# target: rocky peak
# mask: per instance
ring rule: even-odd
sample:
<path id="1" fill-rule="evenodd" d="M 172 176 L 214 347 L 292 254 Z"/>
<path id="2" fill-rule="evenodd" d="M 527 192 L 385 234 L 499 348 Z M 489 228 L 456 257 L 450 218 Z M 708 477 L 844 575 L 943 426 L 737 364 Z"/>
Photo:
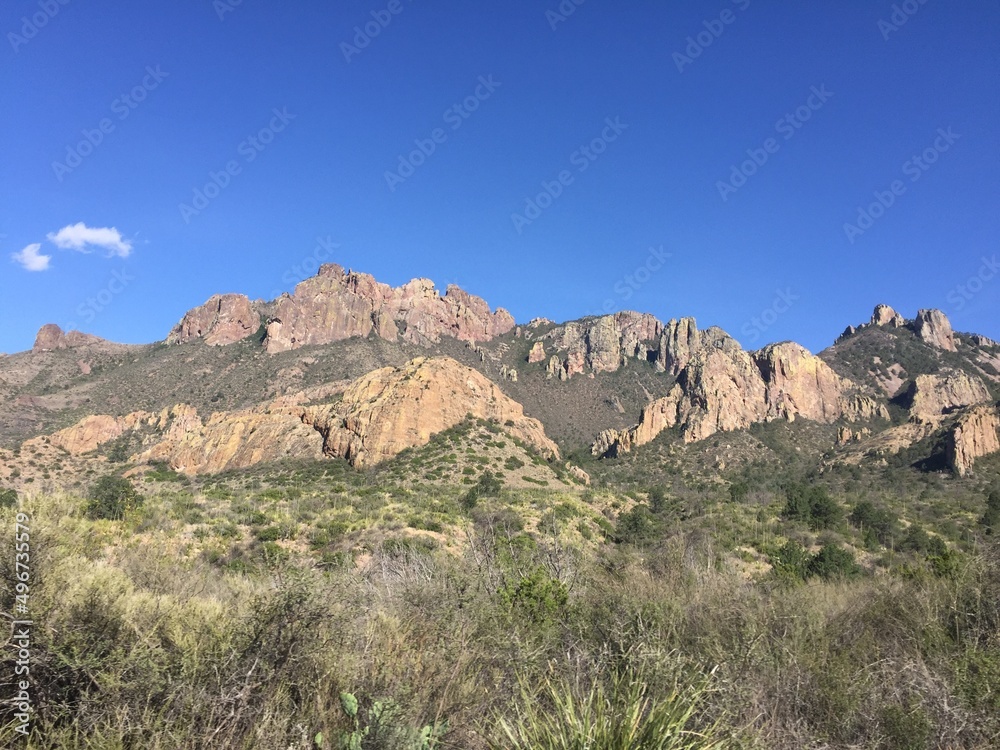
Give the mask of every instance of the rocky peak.
<path id="1" fill-rule="evenodd" d="M 201 338 L 210 346 L 228 345 L 244 339 L 258 331 L 261 324 L 261 316 L 246 296 L 239 294 L 224 294 L 213 296 L 202 305 L 187 312 L 167 337 L 167 343 L 177 344 Z"/>
<path id="2" fill-rule="evenodd" d="M 890 306 L 883 304 L 879 304 L 875 308 L 869 325 L 878 326 L 887 326 L 895 328 L 899 328 L 904 326 L 906 322 L 904 318 Z"/>
<path id="3" fill-rule="evenodd" d="M 493 313 L 485 301 L 455 286 L 449 286 L 444 296 L 439 294 L 431 280 L 415 279 L 396 288 L 380 283 L 370 275 L 346 271 L 337 264 L 324 264 L 316 276 L 300 283 L 293 294 L 279 298 L 268 326 L 265 347 L 271 353 L 285 351 L 308 345 L 324 344 L 355 337 L 374 335 L 389 341 L 402 340 L 421 345 L 437 343 L 443 337 L 453 337 L 463 341 L 488 341 L 513 329 L 515 324 L 511 315 L 500 307 Z"/>
<path id="4" fill-rule="evenodd" d="M 105 343 L 104 339 L 77 331 L 64 332 L 57 324 L 47 324 L 42 326 L 38 332 L 32 349 L 34 353 L 68 349 L 92 344 Z"/>
<path id="5" fill-rule="evenodd" d="M 957 351 L 955 337 L 949 320 L 942 311 L 934 309 L 923 309 L 918 311 L 917 316 L 913 323 L 913 330 L 924 341 L 940 349 L 953 352 Z"/>

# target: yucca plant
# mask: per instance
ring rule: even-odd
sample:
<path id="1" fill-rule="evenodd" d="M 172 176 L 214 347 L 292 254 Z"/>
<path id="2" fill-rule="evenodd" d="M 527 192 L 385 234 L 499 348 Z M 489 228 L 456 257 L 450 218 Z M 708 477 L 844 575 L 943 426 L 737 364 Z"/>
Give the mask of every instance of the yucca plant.
<path id="1" fill-rule="evenodd" d="M 595 679 L 589 688 L 582 688 L 562 677 L 549 676 L 538 685 L 532 687 L 525 678 L 519 679 L 520 691 L 512 716 L 498 715 L 490 747 L 496 750 L 720 750 L 727 746 L 716 723 L 696 731 L 693 727 L 695 715 L 709 686 L 711 673 L 686 686 L 676 684 L 662 695 L 653 688 L 646 668 L 638 667 L 618 670 L 605 680 Z"/>

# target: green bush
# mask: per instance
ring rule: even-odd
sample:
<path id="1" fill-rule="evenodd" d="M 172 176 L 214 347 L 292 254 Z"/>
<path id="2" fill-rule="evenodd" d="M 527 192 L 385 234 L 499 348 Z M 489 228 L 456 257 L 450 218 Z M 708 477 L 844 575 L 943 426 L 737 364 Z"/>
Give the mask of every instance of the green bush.
<path id="1" fill-rule="evenodd" d="M 897 518 L 886 509 L 875 506 L 872 502 L 866 500 L 858 503 L 851 512 L 849 520 L 852 525 L 861 530 L 865 537 L 867 543 L 872 540 L 883 546 L 887 547 L 892 545 L 898 526 Z"/>
<path id="2" fill-rule="evenodd" d="M 620 543 L 639 545 L 651 543 L 660 536 L 660 524 L 648 506 L 644 504 L 637 504 L 633 508 L 619 516 L 615 529 L 615 540 Z"/>
<path id="3" fill-rule="evenodd" d="M 850 578 L 859 574 L 860 570 L 855 563 L 854 556 L 850 551 L 833 544 L 827 544 L 813 557 L 808 566 L 808 573 L 825 579 L 836 578 Z"/>
<path id="4" fill-rule="evenodd" d="M 13 489 L 5 488 L 0 490 L 0 508 L 12 508 L 17 506 L 18 500 L 18 493 Z"/>
<path id="5" fill-rule="evenodd" d="M 494 497 L 499 496 L 503 485 L 502 480 L 495 475 L 490 471 L 486 469 L 474 486 L 463 496 L 462 503 L 466 509 L 471 509 L 475 507 L 480 499 L 486 497 Z"/>
<path id="6" fill-rule="evenodd" d="M 120 520 L 128 513 L 138 509 L 142 506 L 144 499 L 128 478 L 115 475 L 106 475 L 98 480 L 93 486 L 89 494 L 87 509 L 88 516 L 93 519 Z"/>
<path id="7" fill-rule="evenodd" d="M 568 603 L 568 592 L 566 586 L 559 581 L 550 577 L 540 567 L 519 580 L 503 586 L 499 592 L 500 601 L 513 612 L 518 613 L 536 626 L 553 622 Z"/>
<path id="8" fill-rule="evenodd" d="M 805 521 L 812 530 L 833 529 L 842 519 L 843 513 L 840 507 L 829 495 L 825 488 L 813 485 L 793 484 L 785 488 L 786 504 L 783 513 L 787 519 Z"/>
<path id="9" fill-rule="evenodd" d="M 775 554 L 770 557 L 770 561 L 776 575 L 787 578 L 801 580 L 807 577 L 812 559 L 807 550 L 797 541 L 789 540 Z"/>

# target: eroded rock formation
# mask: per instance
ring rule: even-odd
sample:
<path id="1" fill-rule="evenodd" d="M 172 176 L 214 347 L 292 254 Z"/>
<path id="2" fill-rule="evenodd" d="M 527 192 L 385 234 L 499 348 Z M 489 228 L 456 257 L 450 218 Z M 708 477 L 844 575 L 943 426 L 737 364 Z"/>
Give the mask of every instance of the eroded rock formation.
<path id="1" fill-rule="evenodd" d="M 980 404 L 969 409 L 959 416 L 955 425 L 949 432 L 946 439 L 946 455 L 949 466 L 960 475 L 968 473 L 977 459 L 1000 451 L 1000 406 L 993 404 Z"/>
<path id="2" fill-rule="evenodd" d="M 500 307 L 493 313 L 486 302 L 452 285 L 441 296 L 428 279 L 416 279 L 396 288 L 377 282 L 371 275 L 347 271 L 335 264 L 326 264 L 320 268 L 318 275 L 299 284 L 292 296 L 285 295 L 276 302 L 274 315 L 268 324 L 265 347 L 268 352 L 280 352 L 304 346 L 329 343 L 353 337 L 377 336 L 390 341 L 399 339 L 423 345 L 438 342 L 444 335 L 466 341 L 488 341 L 513 329 L 515 324 L 511 315 Z"/>
<path id="3" fill-rule="evenodd" d="M 261 323 L 261 316 L 246 296 L 238 294 L 226 294 L 212 296 L 204 305 L 188 311 L 167 337 L 167 343 L 183 343 L 200 337 L 208 344 L 213 346 L 226 345 L 245 339 L 259 330 Z"/>
<path id="4" fill-rule="evenodd" d="M 77 331 L 64 332 L 57 324 L 45 324 L 37 333 L 32 352 L 47 352 L 78 347 L 93 344 L 107 343 L 104 339 Z"/>
<path id="5" fill-rule="evenodd" d="M 144 430 L 145 448 L 132 458 L 139 462 L 166 461 L 176 470 L 192 474 L 213 473 L 291 457 L 301 458 L 342 457 L 358 467 L 380 463 L 405 449 L 426 444 L 433 435 L 461 423 L 467 416 L 494 421 L 503 429 L 553 460 L 559 456 L 557 445 L 547 438 L 541 423 L 524 415 L 522 406 L 505 395 L 498 386 L 481 374 L 447 357 L 414 359 L 402 367 L 384 367 L 349 383 L 340 383 L 281 398 L 251 409 L 215 413 L 203 422 L 192 407 L 181 405 L 160 413 L 136 412 L 123 417 L 91 415 L 73 426 L 36 441 L 46 440 L 75 456 L 88 453 L 130 431 Z M 309 399 L 341 397 L 328 404 L 306 405 Z"/>

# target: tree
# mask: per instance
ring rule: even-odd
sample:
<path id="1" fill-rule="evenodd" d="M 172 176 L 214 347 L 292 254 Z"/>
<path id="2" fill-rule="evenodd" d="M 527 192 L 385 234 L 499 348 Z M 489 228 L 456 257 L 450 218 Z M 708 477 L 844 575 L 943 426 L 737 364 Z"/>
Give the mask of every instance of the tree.
<path id="1" fill-rule="evenodd" d="M 825 488 L 818 486 L 812 486 L 801 484 L 792 484 L 785 488 L 786 500 L 786 505 L 783 512 L 786 518 L 793 520 L 800 520 L 806 522 L 812 530 L 819 530 L 833 528 L 842 520 L 842 510 L 837 502 L 831 498 Z"/>
<path id="2" fill-rule="evenodd" d="M 142 506 L 144 499 L 128 478 L 115 475 L 106 475 L 98 480 L 91 489 L 88 500 L 87 513 L 91 519 L 121 520 L 128 513 L 134 511 Z"/>
<path id="3" fill-rule="evenodd" d="M 986 510 L 979 523 L 987 529 L 987 533 L 995 533 L 1000 531 L 1000 490 L 994 489 L 988 496 L 986 504 Z"/>
<path id="4" fill-rule="evenodd" d="M 872 502 L 865 500 L 858 503 L 849 516 L 850 523 L 863 531 L 867 542 L 870 534 L 880 544 L 887 547 L 892 545 L 897 528 L 897 519 L 889 510 L 875 506 Z"/>
<path id="5" fill-rule="evenodd" d="M 660 525 L 648 506 L 644 504 L 637 504 L 632 509 L 619 515 L 615 531 L 615 538 L 617 542 L 639 545 L 653 541 L 659 534 Z"/>
<path id="6" fill-rule="evenodd" d="M 917 523 L 912 523 L 908 528 L 905 536 L 900 544 L 901 551 L 926 552 L 931 548 L 931 538 L 925 530 Z"/>

